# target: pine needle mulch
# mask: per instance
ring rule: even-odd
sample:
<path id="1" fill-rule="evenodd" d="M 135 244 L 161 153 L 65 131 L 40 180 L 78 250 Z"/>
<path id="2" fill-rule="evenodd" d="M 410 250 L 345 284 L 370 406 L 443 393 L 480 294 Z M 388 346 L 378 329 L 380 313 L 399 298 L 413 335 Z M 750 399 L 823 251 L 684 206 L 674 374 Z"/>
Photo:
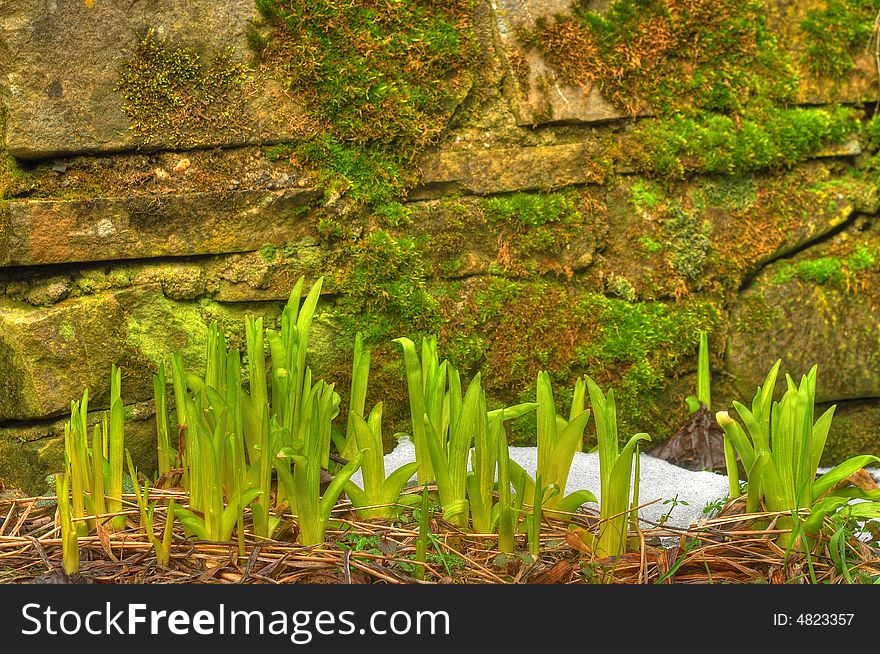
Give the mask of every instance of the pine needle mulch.
<path id="1" fill-rule="evenodd" d="M 880 578 L 880 552 L 876 532 L 871 540 L 847 539 L 843 548 L 846 566 L 836 564 L 828 541 L 823 540 L 811 556 L 789 553 L 775 545 L 777 514 L 742 515 L 742 503 L 732 502 L 715 517 L 685 529 L 644 523 L 630 534 L 631 552 L 617 559 L 597 559 L 564 522 L 547 521 L 542 525 L 540 556 L 535 560 L 529 554 L 525 535 L 518 536 L 516 555 L 501 555 L 497 550 L 497 537 L 465 532 L 432 514 L 423 579 L 416 579 L 419 566 L 414 560 L 419 527 L 405 508 L 399 521 L 382 523 L 358 521 L 346 502 L 338 503 L 334 516 L 338 521 L 321 546 L 304 547 L 294 543 L 296 524 L 290 519 L 273 541 L 256 539 L 247 529 L 242 543 L 193 542 L 176 524 L 169 566 L 158 566 L 153 550 L 139 524 L 133 496 L 126 496 L 128 529 L 115 532 L 100 527 L 96 535 L 80 538 L 80 574 L 68 579 L 61 570 L 61 537 L 53 498 L 25 498 L 0 501 L 0 583 L 179 583 L 270 584 L 303 583 L 365 584 L 452 583 L 481 584 L 615 583 L 635 584 L 849 583 Z M 599 516 L 583 511 L 572 518 L 571 524 L 596 533 Z M 184 496 L 173 491 L 151 491 L 152 499 Z M 161 505 L 156 511 L 156 529 L 160 533 L 166 516 Z"/>

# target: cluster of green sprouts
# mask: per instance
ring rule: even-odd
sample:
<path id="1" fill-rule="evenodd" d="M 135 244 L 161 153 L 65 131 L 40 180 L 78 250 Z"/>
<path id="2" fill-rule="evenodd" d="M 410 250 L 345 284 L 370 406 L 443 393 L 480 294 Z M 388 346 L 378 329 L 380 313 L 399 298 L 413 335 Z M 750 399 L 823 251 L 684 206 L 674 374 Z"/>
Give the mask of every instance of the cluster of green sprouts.
<path id="1" fill-rule="evenodd" d="M 728 470 L 736 471 L 736 463 L 731 460 L 735 449 L 746 471 L 748 481 L 746 503 L 747 513 L 757 512 L 762 505 L 770 512 L 784 514 L 776 524 L 784 530 L 777 539 L 780 546 L 791 547 L 798 551 L 810 551 L 830 514 L 844 510 L 851 518 L 880 518 L 880 490 L 866 491 L 848 484 L 841 487 L 853 473 L 866 466 L 880 463 L 880 458 L 870 455 L 853 456 L 817 478 L 817 472 L 835 409 L 833 405 L 816 420 L 814 414 L 817 370 L 815 366 L 797 383 L 786 374 L 786 390 L 779 401 L 773 400 L 780 364 L 778 360 L 754 395 L 751 408 L 734 401 L 734 408 L 744 424 L 745 429 L 725 411 L 718 412 L 716 417 L 725 434 L 725 453 L 728 458 Z M 731 477 L 731 497 L 737 497 L 740 493 L 736 475 Z M 850 504 L 855 499 L 869 501 Z"/>
<path id="2" fill-rule="evenodd" d="M 490 410 L 479 373 L 465 385 L 453 364 L 439 357 L 436 339 L 423 339 L 420 352 L 410 339 L 400 338 L 407 380 L 415 461 L 386 474 L 383 450 L 381 402 L 365 412 L 371 357 L 359 336 L 355 344 L 350 399 L 344 430 L 332 428 L 342 403 L 332 384 L 314 379 L 306 358 L 309 334 L 322 286 L 320 279 L 303 298 L 304 279 L 292 290 L 277 331 L 263 328 L 262 319 L 246 318 L 246 376 L 239 350 L 231 348 L 216 322 L 210 326 L 206 348 L 206 367 L 202 377 L 185 370 L 179 354 L 170 359 L 175 412 L 169 413 L 164 364 L 154 377 L 157 431 L 158 480 L 141 482 L 125 449 L 120 370 L 112 368 L 109 412 L 88 431 L 88 390 L 73 406 L 65 434 L 65 472 L 56 479 L 65 573 L 79 570 L 78 538 L 102 530 L 124 530 L 128 515 L 123 502 L 123 460 L 127 458 L 140 522 L 161 566 L 169 563 L 175 520 L 189 538 L 227 543 L 235 534 L 240 552 L 245 552 L 246 524 L 255 539 L 274 539 L 288 525 L 301 546 L 321 545 L 343 491 L 362 520 L 392 520 L 408 503 L 420 522 L 414 574 L 423 574 L 428 539 L 427 488 L 435 487 L 444 519 L 458 528 L 496 536 L 499 553 L 515 554 L 519 535 L 534 558 L 540 554 L 541 520 L 561 520 L 600 559 L 623 555 L 637 520 L 640 442 L 650 439 L 645 433 L 634 434 L 620 447 L 614 391 L 605 392 L 588 376 L 577 380 L 566 417 L 558 413 L 550 377 L 545 371 L 538 374 L 536 401 Z M 839 486 L 855 471 L 880 459 L 866 455 L 848 460 L 816 480 L 816 471 L 833 415 L 833 408 L 814 421 L 815 368 L 797 385 L 790 377 L 782 400 L 773 402 L 778 361 L 755 396 L 751 410 L 734 402 L 745 429 L 722 411 L 716 417 L 724 431 L 732 498 L 738 497 L 737 454 L 748 474 L 747 511 L 785 512 L 780 543 L 806 552 L 831 514 L 845 509 L 852 518 L 880 517 L 880 492 Z M 583 450 L 585 429 L 594 418 L 600 469 L 600 501 L 587 489 L 565 494 L 574 454 Z M 506 422 L 533 413 L 537 428 L 537 466 L 534 479 L 509 456 Z M 688 399 L 693 409 L 710 405 L 707 337 L 701 334 L 697 397 Z M 584 503 L 600 504 L 598 530 L 594 533 L 572 520 Z M 177 504 L 163 488 L 183 487 L 187 502 Z M 421 500 L 403 489 L 414 475 L 422 488 Z M 360 469 L 362 486 L 351 480 Z"/>

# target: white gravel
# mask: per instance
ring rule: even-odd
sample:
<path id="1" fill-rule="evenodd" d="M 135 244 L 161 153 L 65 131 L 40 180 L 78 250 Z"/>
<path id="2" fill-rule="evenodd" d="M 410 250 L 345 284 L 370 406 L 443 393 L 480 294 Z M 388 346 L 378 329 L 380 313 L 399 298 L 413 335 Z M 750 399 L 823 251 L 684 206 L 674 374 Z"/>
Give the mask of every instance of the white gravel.
<path id="1" fill-rule="evenodd" d="M 727 476 L 708 472 L 693 472 L 642 453 L 641 458 L 640 493 L 640 505 L 654 500 L 658 501 L 640 510 L 640 517 L 655 523 L 664 514 L 669 514 L 666 526 L 686 527 L 704 517 L 704 509 L 707 505 L 727 496 L 729 486 Z M 589 490 L 600 500 L 599 458 L 597 453 L 583 453 L 577 452 L 573 461 L 566 489 L 566 494 L 581 489 Z M 385 457 L 385 465 L 387 473 L 415 460 L 415 451 L 412 443 L 406 438 L 400 440 L 396 448 Z M 537 461 L 537 447 L 510 447 L 510 457 L 534 477 Z M 352 479 L 357 485 L 362 484 L 359 470 Z"/>

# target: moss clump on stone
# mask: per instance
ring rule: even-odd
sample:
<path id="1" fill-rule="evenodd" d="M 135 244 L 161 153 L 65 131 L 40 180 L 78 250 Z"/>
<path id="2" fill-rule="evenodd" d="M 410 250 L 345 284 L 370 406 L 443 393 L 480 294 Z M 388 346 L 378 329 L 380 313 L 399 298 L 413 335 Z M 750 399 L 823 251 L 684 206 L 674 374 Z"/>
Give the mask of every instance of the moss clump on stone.
<path id="1" fill-rule="evenodd" d="M 147 143 L 159 137 L 173 146 L 179 145 L 196 146 L 207 142 L 220 134 L 233 135 L 241 128 L 238 122 L 242 107 L 241 86 L 247 78 L 247 66 L 234 62 L 230 51 L 218 53 L 208 66 L 197 51 L 181 44 L 172 44 L 161 40 L 150 30 L 138 42 L 134 53 L 122 66 L 116 89 L 123 97 L 122 110 L 131 120 L 131 128 Z"/>
<path id="2" fill-rule="evenodd" d="M 690 282 L 698 280 L 703 274 L 707 258 L 711 250 L 711 240 L 712 226 L 710 222 L 702 219 L 696 211 L 687 211 L 679 205 L 672 207 L 668 217 L 664 222 L 663 229 L 665 240 L 669 247 L 668 257 L 670 265 L 682 278 Z"/>
<path id="3" fill-rule="evenodd" d="M 408 226 L 412 221 L 410 209 L 404 205 L 398 202 L 391 202 L 381 205 L 375 208 L 374 213 L 386 226 L 395 228 Z"/>
<path id="4" fill-rule="evenodd" d="M 524 38 L 542 49 L 548 61 L 566 82 L 597 87 L 605 97 L 634 114 L 649 107 L 655 111 L 694 110 L 738 112 L 757 98 L 773 102 L 787 100 L 796 89 L 796 79 L 790 63 L 780 50 L 765 21 L 763 3 L 750 0 L 615 0 L 603 14 L 575 5 L 573 14 L 542 22 Z"/>
<path id="5" fill-rule="evenodd" d="M 574 225 L 580 221 L 580 214 L 576 205 L 577 198 L 574 192 L 556 192 L 545 194 L 515 193 L 508 196 L 500 196 L 487 200 L 484 205 L 484 211 L 487 221 L 491 224 L 504 224 L 517 227 L 540 227 L 550 224 Z"/>
<path id="6" fill-rule="evenodd" d="M 800 24 L 800 29 L 806 36 L 806 46 L 801 60 L 814 75 L 839 78 L 845 76 L 854 66 L 854 56 L 867 47 L 874 31 L 874 21 L 880 8 L 880 0 L 827 0 L 824 7 L 810 9 Z"/>
<path id="7" fill-rule="evenodd" d="M 538 371 L 545 368 L 565 387 L 580 372 L 587 372 L 602 384 L 616 387 L 628 428 L 648 429 L 662 437 L 659 409 L 652 400 L 684 363 L 690 362 L 701 329 L 713 330 L 721 323 L 721 312 L 713 301 L 651 302 L 633 303 L 548 280 L 526 281 L 485 278 L 449 288 L 448 298 L 442 300 L 446 319 L 441 334 L 442 350 L 459 366 L 467 370 L 483 369 L 486 389 L 497 397 L 527 398 Z M 518 425 L 524 438 L 533 427 Z"/>
<path id="8" fill-rule="evenodd" d="M 343 328 L 352 338 L 355 331 L 363 331 L 367 343 L 385 343 L 396 337 L 406 335 L 413 338 L 439 329 L 439 306 L 428 290 L 427 276 L 423 259 L 424 238 L 398 237 L 382 230 L 377 230 L 350 244 L 342 255 L 348 266 L 336 284 L 339 290 L 338 309 L 343 318 Z"/>
<path id="9" fill-rule="evenodd" d="M 662 251 L 665 247 L 663 243 L 659 242 L 648 236 L 644 236 L 639 238 L 638 242 L 647 252 L 653 254 Z"/>
<path id="10" fill-rule="evenodd" d="M 406 165 L 407 161 L 396 152 L 345 142 L 331 135 L 316 136 L 290 149 L 292 155 L 298 162 L 317 170 L 319 185 L 324 187 L 329 195 L 347 192 L 352 199 L 358 202 L 371 205 L 381 205 L 390 203 L 405 194 L 406 189 L 416 181 L 417 171 Z"/>
<path id="11" fill-rule="evenodd" d="M 648 119 L 641 123 L 625 141 L 624 156 L 630 159 L 643 173 L 680 178 L 691 172 L 730 175 L 760 171 L 764 169 L 791 167 L 829 143 L 838 143 L 860 130 L 856 112 L 849 108 L 837 106 L 826 108 L 771 108 L 746 117 L 733 117 L 729 115 L 707 112 L 693 116 L 678 114 L 658 119 Z"/>
<path id="12" fill-rule="evenodd" d="M 655 209 L 662 201 L 663 192 L 657 188 L 656 184 L 649 180 L 639 179 L 632 185 L 631 192 L 631 202 L 636 207 L 651 210 Z"/>
<path id="13" fill-rule="evenodd" d="M 549 253 L 556 256 L 578 232 L 585 228 L 585 216 L 581 209 L 585 199 L 575 191 L 560 191 L 549 193 L 519 193 L 491 198 L 482 202 L 480 207 L 486 222 L 490 227 L 500 230 L 506 249 L 510 250 L 509 256 L 502 252 L 500 258 L 505 259 L 512 255 L 528 257 L 537 253 Z M 511 267 L 511 261 L 498 261 L 502 268 L 511 273 L 528 274 L 538 271 L 534 268 Z"/>
<path id="14" fill-rule="evenodd" d="M 405 0 L 391 3 L 378 1 L 304 0 L 259 0 L 256 4 L 274 31 L 253 43 L 260 47 L 260 62 L 283 80 L 305 102 L 313 124 L 309 143 L 298 148 L 299 157 L 329 175 L 345 177 L 353 197 L 372 203 L 388 202 L 414 180 L 408 171 L 414 156 L 443 133 L 452 113 L 471 84 L 477 49 L 471 21 L 472 0 L 433 3 Z"/>
<path id="15" fill-rule="evenodd" d="M 778 270 L 773 279 L 774 283 L 783 283 L 793 280 L 835 287 L 845 290 L 851 290 L 857 286 L 859 273 L 874 269 L 878 260 L 878 252 L 865 245 L 858 245 L 845 257 L 830 256 L 804 260 L 794 263 L 783 264 Z"/>

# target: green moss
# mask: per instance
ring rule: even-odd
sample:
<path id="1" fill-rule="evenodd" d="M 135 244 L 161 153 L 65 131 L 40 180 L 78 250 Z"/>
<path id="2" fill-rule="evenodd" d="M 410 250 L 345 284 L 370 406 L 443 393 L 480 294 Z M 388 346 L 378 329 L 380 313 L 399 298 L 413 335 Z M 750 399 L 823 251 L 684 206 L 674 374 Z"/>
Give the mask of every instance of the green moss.
<path id="1" fill-rule="evenodd" d="M 258 0 L 257 5 L 273 31 L 270 37 L 251 42 L 260 49 L 261 62 L 283 79 L 291 90 L 306 103 L 312 124 L 305 143 L 296 150 L 301 160 L 314 166 L 325 178 L 342 177 L 356 199 L 375 204 L 391 202 L 413 179 L 410 162 L 423 147 L 436 141 L 470 83 L 478 51 L 471 22 L 472 0 L 435 3 L 402 0 L 395 2 L 349 2 L 342 0 Z"/>
<path id="2" fill-rule="evenodd" d="M 557 16 L 556 20 L 539 22 L 535 30 L 523 38 L 542 49 L 547 59 L 567 82 L 589 86 L 596 85 L 606 98 L 634 113 L 649 106 L 655 111 L 694 110 L 737 112 L 757 97 L 774 102 L 790 99 L 796 87 L 796 79 L 791 65 L 767 27 L 763 3 L 753 0 L 616 0 L 602 13 L 575 4 L 572 15 Z"/>
<path id="3" fill-rule="evenodd" d="M 218 53 L 208 66 L 197 51 L 181 44 L 171 44 L 156 37 L 152 31 L 148 31 L 138 42 L 134 55 L 123 64 L 115 90 L 121 93 L 123 99 L 122 110 L 130 118 L 130 127 L 147 143 L 159 138 L 172 145 L 198 145 L 209 142 L 211 136 L 234 131 L 241 112 L 241 85 L 247 78 L 247 67 L 232 61 L 230 51 Z"/>
<path id="4" fill-rule="evenodd" d="M 68 321 L 64 321 L 59 328 L 59 335 L 65 340 L 69 342 L 72 341 L 76 338 L 76 331 L 74 325 Z"/>
<path id="5" fill-rule="evenodd" d="M 581 217 L 577 207 L 577 195 L 572 192 L 557 192 L 545 194 L 517 193 L 506 196 L 493 197 L 485 202 L 483 209 L 488 224 L 504 224 L 508 226 L 533 228 L 553 224 L 573 225 L 580 222 Z"/>
<path id="6" fill-rule="evenodd" d="M 880 114 L 876 114 L 863 126 L 863 145 L 866 149 L 874 151 L 880 149 Z"/>
<path id="7" fill-rule="evenodd" d="M 735 118 L 724 114 L 702 113 L 695 117 L 680 114 L 642 121 L 632 135 L 629 150 L 636 166 L 644 173 L 682 178 L 689 171 L 728 175 L 760 171 L 764 169 L 789 167 L 804 160 L 828 143 L 838 143 L 859 130 L 856 112 L 849 108 L 836 106 L 827 108 L 775 108 L 763 110 L 747 118 Z"/>
<path id="8" fill-rule="evenodd" d="M 423 257 L 424 238 L 394 237 L 387 232 L 379 230 L 371 233 L 351 246 L 344 255 L 351 265 L 338 282 L 340 296 L 337 305 L 341 312 L 343 327 L 351 335 L 360 329 L 369 343 L 388 342 L 392 338 L 405 335 L 415 337 L 435 331 L 439 328 L 439 306 L 428 290 L 427 275 Z"/>
<path id="9" fill-rule="evenodd" d="M 347 192 L 357 202 L 374 205 L 381 205 L 391 203 L 404 194 L 407 188 L 415 182 L 417 174 L 415 169 L 407 166 L 405 158 L 401 157 L 399 152 L 387 152 L 379 148 L 373 148 L 346 142 L 327 134 L 316 137 L 289 149 L 290 154 L 299 162 L 316 169 L 318 177 L 318 184 L 325 187 L 327 195 Z"/>
<path id="10" fill-rule="evenodd" d="M 585 218 L 580 209 L 581 199 L 576 191 L 560 191 L 551 193 L 516 193 L 491 198 L 481 203 L 480 207 L 487 224 L 492 227 L 501 231 L 516 254 L 526 257 L 541 252 L 551 252 L 565 246 L 575 233 L 584 227 Z"/>
<path id="11" fill-rule="evenodd" d="M 691 361 L 701 329 L 714 329 L 721 324 L 721 313 L 711 301 L 653 302 L 630 302 L 575 288 L 564 283 L 548 281 L 517 281 L 494 277 L 450 288 L 441 338 L 444 353 L 464 370 L 483 370 L 486 391 L 497 398 L 526 400 L 534 394 L 534 383 L 538 370 L 547 369 L 561 388 L 573 385 L 574 376 L 586 371 L 605 387 L 613 385 L 621 401 L 620 415 L 627 429 L 645 429 L 666 437 L 668 425 L 662 425 L 662 410 L 656 399 L 670 377 Z M 515 424 L 519 438 L 527 440 L 534 436 L 533 420 Z"/>
<path id="12" fill-rule="evenodd" d="M 439 274 L 443 277 L 455 277 L 461 269 L 462 265 L 462 261 L 460 257 L 443 260 L 438 267 Z"/>
<path id="13" fill-rule="evenodd" d="M 668 379 L 692 354 L 701 330 L 711 331 L 720 325 L 722 317 L 716 305 L 708 300 L 674 304 L 657 302 L 629 303 L 588 294 L 582 301 L 579 308 L 586 315 L 592 316 L 599 329 L 592 341 L 578 346 L 576 356 L 591 374 L 608 378 L 620 400 L 621 414 L 631 429 L 645 429 L 654 432 L 654 436 L 666 437 L 668 433 L 655 433 L 662 421 L 664 409 L 652 400 L 665 385 Z"/>
<path id="14" fill-rule="evenodd" d="M 640 179 L 634 183 L 631 189 L 631 201 L 634 206 L 640 208 L 644 207 L 650 210 L 657 208 L 661 201 L 663 196 L 657 185 L 649 180 L 644 180 Z"/>
<path id="15" fill-rule="evenodd" d="M 848 255 L 842 258 L 831 256 L 805 260 L 794 263 L 785 263 L 779 269 L 773 279 L 774 283 L 784 283 L 794 279 L 804 282 L 830 286 L 848 290 L 854 286 L 860 272 L 872 269 L 876 266 L 878 253 L 867 246 L 859 245 Z"/>
<path id="16" fill-rule="evenodd" d="M 378 206 L 374 210 L 374 214 L 379 217 L 383 224 L 389 227 L 403 227 L 407 226 L 412 222 L 410 210 L 404 205 L 397 202 L 392 202 Z"/>
<path id="17" fill-rule="evenodd" d="M 846 75 L 853 67 L 855 54 L 867 48 L 872 37 L 875 17 L 880 9 L 880 0 L 827 0 L 823 8 L 810 9 L 799 26 L 806 37 L 806 45 L 803 56 L 803 62 L 813 74 L 840 78 Z"/>
<path id="18" fill-rule="evenodd" d="M 274 261 L 277 255 L 277 249 L 275 245 L 271 244 L 266 244 L 260 248 L 259 252 L 261 256 L 266 262 L 270 262 Z"/>
<path id="19" fill-rule="evenodd" d="M 725 175 L 793 165 L 829 143 L 839 142 L 859 128 L 852 111 L 846 109 L 792 108 L 798 82 L 793 63 L 767 27 L 765 3 L 755 0 L 614 0 L 603 14 L 575 4 L 572 14 L 540 23 L 522 38 L 542 50 L 546 59 L 569 84 L 598 88 L 611 102 L 633 114 L 648 113 L 655 117 L 641 122 L 634 133 L 622 139 L 620 155 L 646 174 L 681 177 L 690 171 Z M 651 203 L 652 197 L 634 198 L 637 203 Z"/>
<path id="20" fill-rule="evenodd" d="M 643 236 L 638 239 L 638 241 L 645 249 L 649 253 L 656 253 L 662 251 L 665 247 L 663 243 L 657 241 L 648 236 Z"/>

